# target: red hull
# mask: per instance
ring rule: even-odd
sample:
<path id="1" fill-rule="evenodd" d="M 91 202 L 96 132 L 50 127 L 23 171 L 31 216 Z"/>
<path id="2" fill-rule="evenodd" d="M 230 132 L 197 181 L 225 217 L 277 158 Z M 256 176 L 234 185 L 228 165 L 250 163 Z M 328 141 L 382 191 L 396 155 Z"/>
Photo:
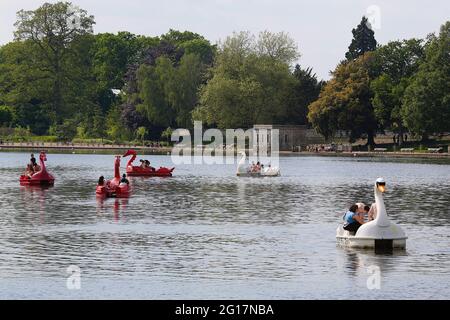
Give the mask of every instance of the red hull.
<path id="1" fill-rule="evenodd" d="M 40 185 L 54 185 L 54 178 L 41 179 L 32 177 L 31 178 L 27 176 L 23 175 L 21 175 L 19 181 L 20 179 L 20 185 L 31 185 L 35 186 Z"/>
<path id="2" fill-rule="evenodd" d="M 96 189 L 96 194 L 100 196 L 111 197 L 128 197 L 130 192 L 130 188 L 128 184 L 120 185 L 108 185 L 108 184 L 104 186 L 97 186 Z"/>
<path id="3" fill-rule="evenodd" d="M 176 168 L 172 168 L 160 167 L 160 168 L 156 170 L 152 170 L 151 168 L 142 168 L 138 166 L 128 166 L 126 170 L 128 176 L 148 176 L 167 177 L 171 177 L 172 175 L 172 171 Z"/>

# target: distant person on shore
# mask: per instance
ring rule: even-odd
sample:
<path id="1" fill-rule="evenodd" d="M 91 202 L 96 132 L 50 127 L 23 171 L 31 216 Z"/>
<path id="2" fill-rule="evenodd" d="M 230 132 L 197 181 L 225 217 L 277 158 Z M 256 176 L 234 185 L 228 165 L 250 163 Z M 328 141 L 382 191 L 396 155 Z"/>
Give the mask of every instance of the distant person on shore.
<path id="1" fill-rule="evenodd" d="M 103 186 L 105 182 L 104 177 L 105 176 L 100 176 L 98 182 L 98 186 Z"/>
<path id="2" fill-rule="evenodd" d="M 120 184 L 124 183 L 125 184 L 129 184 L 129 180 L 126 178 L 126 174 L 123 174 L 122 177 L 121 181 L 120 179 Z"/>
<path id="3" fill-rule="evenodd" d="M 358 211 L 358 206 L 359 205 L 355 204 L 350 207 L 348 211 L 344 216 L 344 224 L 343 229 L 352 232 L 356 232 L 361 225 L 365 223 L 364 220 L 357 211 Z"/>

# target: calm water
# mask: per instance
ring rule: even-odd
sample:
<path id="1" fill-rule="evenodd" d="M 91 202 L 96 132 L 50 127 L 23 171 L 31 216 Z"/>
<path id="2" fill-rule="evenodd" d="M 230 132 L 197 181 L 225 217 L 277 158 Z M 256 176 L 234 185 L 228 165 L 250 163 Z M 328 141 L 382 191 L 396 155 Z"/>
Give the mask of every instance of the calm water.
<path id="1" fill-rule="evenodd" d="M 131 178 L 133 193 L 129 199 L 115 199 L 97 200 L 94 191 L 98 176 L 112 177 L 113 155 L 89 155 L 49 154 L 47 165 L 56 177 L 55 187 L 47 189 L 19 187 L 18 177 L 29 158 L 28 153 L 0 153 L 0 298 L 64 298 L 235 299 L 296 299 L 311 298 L 362 299 L 421 298 L 450 299 L 450 165 L 437 163 L 377 160 L 356 158 L 281 157 L 282 176 L 277 178 L 239 178 L 234 176 L 235 165 L 177 165 L 174 178 Z M 369 251 L 346 250 L 335 246 L 335 230 L 347 206 L 354 201 L 373 202 L 373 180 L 382 175 L 387 181 L 388 192 L 385 197 L 388 215 L 403 227 L 409 237 L 406 251 L 377 255 Z M 66 284 L 69 265 L 77 265 L 81 271 L 81 290 L 68 290 Z M 380 267 L 382 288 L 373 290 L 367 288 L 369 266 Z M 155 166 L 172 164 L 169 156 L 147 156 Z"/>

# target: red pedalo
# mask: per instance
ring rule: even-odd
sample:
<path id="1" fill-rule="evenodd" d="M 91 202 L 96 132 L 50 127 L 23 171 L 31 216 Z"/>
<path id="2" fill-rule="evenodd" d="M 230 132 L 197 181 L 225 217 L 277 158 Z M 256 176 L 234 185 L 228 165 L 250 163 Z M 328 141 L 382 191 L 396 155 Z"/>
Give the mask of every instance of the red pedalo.
<path id="1" fill-rule="evenodd" d="M 53 175 L 48 172 L 45 165 L 45 161 L 47 161 L 46 155 L 44 151 L 43 150 L 40 154 L 39 158 L 40 162 L 40 170 L 32 175 L 31 176 L 27 175 L 21 175 L 19 180 L 21 185 L 32 185 L 34 186 L 39 185 L 50 186 L 54 185 L 54 183 L 55 179 Z"/>
<path id="2" fill-rule="evenodd" d="M 171 177 L 172 173 L 175 168 L 176 167 L 169 168 L 165 167 L 161 167 L 157 169 L 150 167 L 133 166 L 132 164 L 134 160 L 135 160 L 137 155 L 136 151 L 132 150 L 128 150 L 123 156 L 124 157 L 128 157 L 126 156 L 132 155 L 131 159 L 128 162 L 126 168 L 127 175 L 132 176 L 152 176 L 167 177 Z"/>
<path id="3" fill-rule="evenodd" d="M 116 156 L 114 168 L 114 179 L 108 180 L 102 184 L 98 184 L 96 188 L 96 194 L 100 196 L 111 197 L 128 197 L 130 192 L 130 188 L 129 183 L 121 183 L 120 168 L 120 156 Z"/>

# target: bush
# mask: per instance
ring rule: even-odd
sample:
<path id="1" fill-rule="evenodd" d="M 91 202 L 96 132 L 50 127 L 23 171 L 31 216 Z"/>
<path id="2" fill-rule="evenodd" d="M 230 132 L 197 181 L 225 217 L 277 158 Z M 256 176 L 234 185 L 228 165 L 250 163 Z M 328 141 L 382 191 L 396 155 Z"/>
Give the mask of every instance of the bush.
<path id="1" fill-rule="evenodd" d="M 110 145 L 114 143 L 113 141 L 105 139 L 86 139 L 76 138 L 72 140 L 72 143 L 83 144 L 106 144 Z"/>

